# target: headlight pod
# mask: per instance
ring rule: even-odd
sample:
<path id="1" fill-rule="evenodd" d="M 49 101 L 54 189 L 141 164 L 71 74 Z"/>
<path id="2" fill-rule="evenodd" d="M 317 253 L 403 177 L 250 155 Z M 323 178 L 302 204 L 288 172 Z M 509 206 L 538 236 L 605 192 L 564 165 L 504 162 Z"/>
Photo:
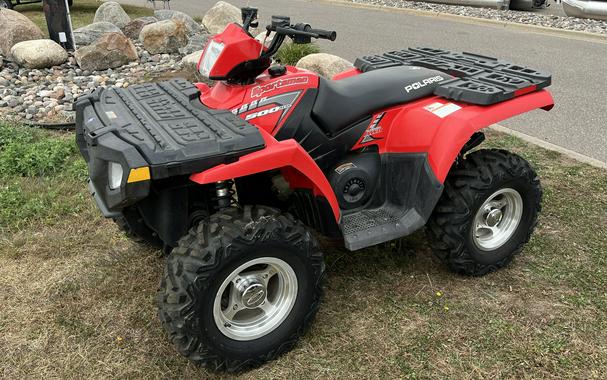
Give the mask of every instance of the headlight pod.
<path id="1" fill-rule="evenodd" d="M 122 166 L 118 163 L 114 162 L 110 162 L 108 166 L 108 185 L 111 190 L 115 190 L 119 188 L 122 184 L 123 177 L 124 173 Z"/>
<path id="2" fill-rule="evenodd" d="M 202 76 L 209 78 L 212 69 L 224 49 L 225 45 L 222 43 L 217 42 L 212 40 L 207 47 L 205 51 L 199 66 L 199 71 Z"/>

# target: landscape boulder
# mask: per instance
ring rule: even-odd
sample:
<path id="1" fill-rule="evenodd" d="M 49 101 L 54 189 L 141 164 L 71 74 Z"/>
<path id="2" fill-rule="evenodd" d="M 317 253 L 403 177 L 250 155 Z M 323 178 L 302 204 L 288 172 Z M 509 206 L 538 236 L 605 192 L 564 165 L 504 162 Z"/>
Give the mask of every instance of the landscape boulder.
<path id="1" fill-rule="evenodd" d="M 203 26 L 212 34 L 217 34 L 223 32 L 227 25 L 231 23 L 242 23 L 242 14 L 240 9 L 224 1 L 218 1 L 205 15 L 202 21 Z"/>
<path id="2" fill-rule="evenodd" d="M 109 22 L 120 28 L 124 27 L 126 25 L 131 21 L 129 16 L 123 9 L 119 3 L 112 1 L 101 3 L 95 14 L 94 22 Z"/>
<path id="3" fill-rule="evenodd" d="M 114 68 L 122 66 L 138 59 L 136 48 L 132 42 L 125 36 L 121 33 L 108 33 L 90 45 L 79 48 L 75 53 L 75 58 L 78 64 L 83 70 L 94 71 L 105 70 L 110 68 Z"/>
<path id="4" fill-rule="evenodd" d="M 182 21 L 170 19 L 172 20 L 166 20 L 144 26 L 140 34 L 140 40 L 143 44 L 145 49 L 151 54 L 168 53 L 175 53 L 188 44 L 188 33 L 187 28 Z"/>
<path id="5" fill-rule="evenodd" d="M 186 55 L 205 48 L 207 42 L 212 35 L 204 33 L 202 34 L 197 34 L 190 37 L 188 43 L 185 47 L 179 49 L 179 53 Z"/>
<path id="6" fill-rule="evenodd" d="M 115 25 L 109 22 L 102 21 L 104 22 L 96 22 L 81 28 L 77 29 L 73 31 L 75 42 L 78 47 L 89 45 L 108 33 L 122 33 L 122 31 Z"/>
<path id="7" fill-rule="evenodd" d="M 40 28 L 28 18 L 17 12 L 6 9 L 0 9 L 0 50 L 3 56 L 9 56 L 12 47 L 19 42 L 30 40 L 43 39 L 44 35 Z"/>
<path id="8" fill-rule="evenodd" d="M 203 28 L 193 18 L 186 14 L 182 12 L 173 10 L 156 10 L 154 13 L 155 18 L 161 21 L 168 20 L 178 20 L 184 23 L 188 30 L 188 35 L 194 35 L 203 33 Z"/>
<path id="9" fill-rule="evenodd" d="M 141 17 L 133 20 L 120 29 L 129 39 L 136 40 L 139 38 L 140 33 L 144 26 L 155 23 L 159 21 L 156 17 L 147 16 L 149 17 Z"/>
<path id="10" fill-rule="evenodd" d="M 317 53 L 315 54 L 311 54 L 300 59 L 296 65 L 297 67 L 315 72 L 324 77 L 330 79 L 337 74 L 354 67 L 352 63 L 340 57 L 334 55 L 323 53 Z"/>
<path id="11" fill-rule="evenodd" d="M 22 41 L 14 45 L 11 50 L 11 54 L 16 63 L 27 68 L 34 69 L 47 68 L 60 65 L 67 61 L 68 55 L 66 51 L 57 43 L 49 39 L 41 39 L 39 40 Z"/>
<path id="12" fill-rule="evenodd" d="M 191 77 L 195 77 L 198 75 L 197 66 L 201 56 L 204 50 L 200 50 L 190 54 L 186 56 L 181 60 L 180 64 L 183 70 L 187 72 Z"/>

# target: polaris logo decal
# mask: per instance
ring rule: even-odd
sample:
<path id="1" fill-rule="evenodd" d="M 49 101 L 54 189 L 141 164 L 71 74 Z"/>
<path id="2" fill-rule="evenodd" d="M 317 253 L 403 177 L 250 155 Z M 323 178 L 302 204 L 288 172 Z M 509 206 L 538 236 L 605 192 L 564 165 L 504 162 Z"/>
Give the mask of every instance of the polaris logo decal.
<path id="1" fill-rule="evenodd" d="M 406 86 L 405 89 L 408 94 L 412 91 L 418 90 L 430 84 L 440 82 L 444 80 L 445 80 L 445 78 L 439 75 L 433 77 L 425 79 L 419 82 L 416 82 Z"/>
<path id="2" fill-rule="evenodd" d="M 382 112 L 376 117 L 367 129 L 364 134 L 360 144 L 368 143 L 380 139 L 375 137 L 377 135 L 383 132 L 383 128 L 379 124 L 385 115 L 385 112 Z"/>
<path id="3" fill-rule="evenodd" d="M 251 94 L 251 98 L 260 97 L 264 94 L 281 88 L 298 85 L 307 84 L 309 81 L 308 77 L 297 77 L 291 78 L 278 80 L 267 84 L 262 86 L 258 86 L 252 89 Z"/>

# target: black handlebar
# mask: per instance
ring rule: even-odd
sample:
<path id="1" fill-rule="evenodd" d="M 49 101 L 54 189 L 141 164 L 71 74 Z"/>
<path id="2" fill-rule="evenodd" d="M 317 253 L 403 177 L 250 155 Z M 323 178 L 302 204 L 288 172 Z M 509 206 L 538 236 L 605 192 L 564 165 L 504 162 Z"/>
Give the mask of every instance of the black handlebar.
<path id="1" fill-rule="evenodd" d="M 336 31 L 331 31 L 319 29 L 311 29 L 307 31 L 318 35 L 318 38 L 325 39 L 332 41 L 336 41 L 337 35 Z"/>
<path id="2" fill-rule="evenodd" d="M 290 37 L 297 43 L 309 43 L 311 38 L 324 39 L 335 41 L 337 37 L 336 31 L 331 31 L 319 29 L 312 29 L 310 25 L 302 23 L 290 25 L 290 18 L 283 16 L 272 16 L 272 24 L 267 26 L 268 33 L 271 32 L 275 32 L 280 35 L 284 35 Z"/>
<path id="3" fill-rule="evenodd" d="M 305 44 L 310 43 L 312 38 L 321 39 L 326 39 L 331 41 L 335 41 L 337 37 L 337 33 L 334 31 L 330 31 L 318 29 L 312 29 L 309 24 L 302 23 L 291 25 L 290 18 L 286 16 L 272 16 L 271 24 L 266 27 L 268 37 L 272 31 L 276 33 L 275 37 L 267 48 L 268 49 L 262 49 L 259 59 L 261 61 L 271 62 L 271 58 L 276 54 L 283 43 L 286 37 L 292 38 L 294 44 Z"/>
<path id="4" fill-rule="evenodd" d="M 295 29 L 291 27 L 278 27 L 274 30 L 270 30 L 280 34 L 288 36 L 292 38 L 301 37 L 305 37 L 321 39 L 325 39 L 335 41 L 337 36 L 336 31 L 329 31 L 316 29 L 300 30 Z"/>

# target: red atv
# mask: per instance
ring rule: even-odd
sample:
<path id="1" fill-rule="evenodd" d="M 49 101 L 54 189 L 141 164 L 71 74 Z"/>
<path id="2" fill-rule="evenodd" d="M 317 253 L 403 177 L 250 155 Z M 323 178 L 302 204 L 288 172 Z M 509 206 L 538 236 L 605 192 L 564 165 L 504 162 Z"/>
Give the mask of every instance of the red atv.
<path id="1" fill-rule="evenodd" d="M 550 84 L 550 74 L 480 55 L 425 48 L 402 50 L 357 59 L 355 68 L 328 79 L 298 68 L 273 63 L 272 58 L 287 37 L 298 43 L 309 43 L 313 37 L 335 40 L 336 32 L 313 29 L 307 24 L 292 25 L 288 17 L 273 17 L 266 31 L 276 33 L 267 47 L 247 32 L 256 23 L 257 9 L 243 8 L 243 26 L 232 24 L 208 43 L 199 63 L 200 74 L 218 82 L 212 87 L 180 80 L 133 86 L 127 89 L 99 89 L 77 102 L 77 143 L 89 166 L 91 192 L 105 217 L 113 218 L 131 237 L 162 248 L 169 255 L 158 295 L 159 317 L 177 349 L 191 360 L 214 370 L 238 371 L 256 366 L 291 349 L 310 325 L 320 305 L 326 266 L 314 233 L 343 240 L 346 249 L 357 250 L 409 235 L 425 225 L 431 246 L 438 257 L 457 273 L 479 276 L 507 265 L 528 241 L 537 221 L 542 192 L 537 174 L 523 158 L 503 150 L 477 150 L 468 154 L 485 139 L 481 130 L 494 123 L 537 108 L 552 109 L 553 99 L 544 88 Z"/>

